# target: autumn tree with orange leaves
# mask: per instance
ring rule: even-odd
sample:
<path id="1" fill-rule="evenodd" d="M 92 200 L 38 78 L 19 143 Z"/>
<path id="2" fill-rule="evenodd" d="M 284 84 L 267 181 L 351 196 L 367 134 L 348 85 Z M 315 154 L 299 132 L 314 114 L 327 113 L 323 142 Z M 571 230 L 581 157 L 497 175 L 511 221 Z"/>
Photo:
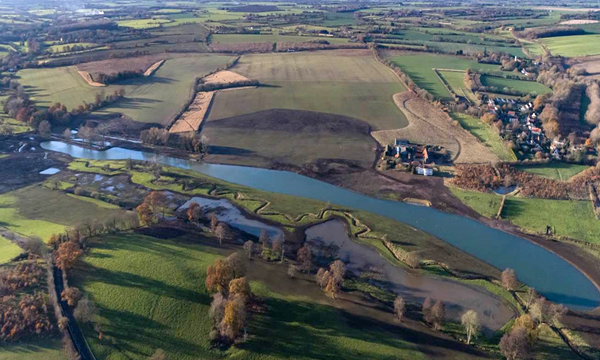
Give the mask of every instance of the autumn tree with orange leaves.
<path id="1" fill-rule="evenodd" d="M 58 249 L 54 252 L 56 266 L 60 269 L 64 271 L 65 270 L 71 269 L 82 253 L 81 249 L 76 243 L 72 242 L 64 242 L 59 245 Z"/>

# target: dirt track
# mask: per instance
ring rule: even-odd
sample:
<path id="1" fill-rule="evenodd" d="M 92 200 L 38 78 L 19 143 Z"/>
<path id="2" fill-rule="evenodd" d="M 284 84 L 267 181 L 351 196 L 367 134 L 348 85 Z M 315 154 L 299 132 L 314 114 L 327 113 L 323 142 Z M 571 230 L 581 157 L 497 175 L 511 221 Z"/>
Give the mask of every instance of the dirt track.
<path id="1" fill-rule="evenodd" d="M 97 87 L 104 87 L 107 85 L 94 81 L 91 74 L 89 72 L 83 71 L 78 71 L 78 72 L 87 83 L 92 86 Z"/>
<path id="2" fill-rule="evenodd" d="M 211 103 L 214 96 L 214 92 L 199 92 L 192 103 L 170 129 L 169 132 L 174 133 L 180 133 L 193 131 L 197 131 L 205 118 Z"/>
<path id="3" fill-rule="evenodd" d="M 394 101 L 409 120 L 409 125 L 401 129 L 376 131 L 371 134 L 382 146 L 392 143 L 395 138 L 405 138 L 412 142 L 424 144 L 432 144 L 442 146 L 451 152 L 456 163 L 479 163 L 500 162 L 499 158 L 483 145 L 471 134 L 462 128 L 452 125 L 452 119 L 445 113 L 433 106 L 428 102 L 409 92 L 394 94 Z"/>

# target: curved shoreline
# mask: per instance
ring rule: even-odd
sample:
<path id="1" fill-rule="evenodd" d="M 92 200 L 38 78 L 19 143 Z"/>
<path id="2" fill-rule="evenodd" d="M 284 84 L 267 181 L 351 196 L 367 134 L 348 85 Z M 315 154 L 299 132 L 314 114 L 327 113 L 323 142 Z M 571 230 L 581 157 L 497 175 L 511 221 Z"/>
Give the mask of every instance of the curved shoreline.
<path id="1" fill-rule="evenodd" d="M 404 202 L 386 201 L 352 191 L 356 196 L 345 197 L 346 189 L 322 182 L 322 185 L 307 177 L 305 181 L 294 173 L 278 172 L 267 173 L 269 170 L 257 168 L 253 171 L 246 167 L 222 167 L 215 165 L 194 163 L 175 158 L 163 157 L 161 161 L 164 165 L 188 168 L 222 180 L 266 191 L 276 192 L 301 197 L 313 186 L 311 198 L 336 203 L 341 206 L 355 208 L 370 212 L 377 208 L 376 214 L 383 215 L 420 229 L 456 247 L 476 258 L 493 265 L 497 268 L 513 267 L 521 274 L 525 274 L 522 279 L 525 283 L 530 283 L 552 300 L 565 303 L 585 311 L 592 310 L 598 306 L 598 296 L 600 292 L 595 281 L 590 281 L 590 274 L 585 274 L 562 257 L 535 243 L 524 237 L 514 235 L 502 229 L 493 228 L 470 217 L 463 217 L 467 222 L 456 222 L 460 218 L 451 218 L 458 215 L 422 207 L 412 207 Z M 57 151 L 71 154 L 75 157 L 81 157 L 93 159 L 115 160 L 131 157 L 137 160 L 143 160 L 155 155 L 141 152 L 127 154 L 128 150 L 116 148 L 110 153 L 93 152 L 85 153 L 85 149 L 78 147 L 67 149 L 64 143 L 59 142 Z M 548 272 L 526 260 L 530 256 L 537 256 L 540 260 L 549 262 L 564 275 L 559 282 Z M 483 247 L 478 239 L 482 238 L 494 241 Z M 48 150 L 54 150 L 49 144 L 42 147 Z M 470 232 L 465 233 L 464 229 L 474 226 Z"/>

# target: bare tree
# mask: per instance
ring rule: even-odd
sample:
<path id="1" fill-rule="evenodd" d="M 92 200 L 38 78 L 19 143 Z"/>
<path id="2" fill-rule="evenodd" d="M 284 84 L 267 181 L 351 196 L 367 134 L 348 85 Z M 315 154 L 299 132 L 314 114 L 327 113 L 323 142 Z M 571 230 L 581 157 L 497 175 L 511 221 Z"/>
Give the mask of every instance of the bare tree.
<path id="1" fill-rule="evenodd" d="M 406 311 L 406 305 L 405 301 L 401 296 L 397 296 L 395 300 L 394 301 L 394 314 L 397 320 L 401 322 L 402 321 Z"/>
<path id="2" fill-rule="evenodd" d="M 219 221 L 215 214 L 213 212 L 210 216 L 210 227 L 212 231 L 215 231 L 219 223 Z"/>
<path id="3" fill-rule="evenodd" d="M 551 303 L 544 298 L 539 296 L 532 304 L 529 311 L 532 319 L 538 323 L 545 323 L 549 325 L 556 325 L 560 322 L 562 318 L 568 311 L 568 310 L 564 305 Z"/>
<path id="4" fill-rule="evenodd" d="M 70 128 L 66 128 L 63 132 L 63 138 L 66 142 L 70 142 L 71 140 L 71 130 Z"/>
<path id="5" fill-rule="evenodd" d="M 312 252 L 308 244 L 306 242 L 303 247 L 299 249 L 297 254 L 297 258 L 300 263 L 301 269 L 306 273 L 310 272 L 312 265 Z"/>
<path id="6" fill-rule="evenodd" d="M 292 264 L 290 264 L 288 268 L 288 269 L 287 273 L 290 278 L 295 278 L 296 274 L 298 271 L 298 267 L 296 265 Z"/>
<path id="7" fill-rule="evenodd" d="M 215 230 L 215 234 L 219 240 L 219 244 L 222 245 L 222 242 L 229 232 L 228 226 L 226 223 L 220 222 L 217 226 Z"/>
<path id="8" fill-rule="evenodd" d="M 514 291 L 519 285 L 515 271 L 512 269 L 508 268 L 503 271 L 501 276 L 502 284 L 504 288 L 510 291 Z"/>
<path id="9" fill-rule="evenodd" d="M 432 321 L 436 330 L 440 329 L 444 321 L 445 317 L 445 307 L 442 302 L 439 300 L 432 306 L 431 311 Z"/>
<path id="10" fill-rule="evenodd" d="M 319 268 L 316 275 L 315 274 L 315 279 L 318 285 L 323 289 L 326 287 L 330 280 L 332 276 L 331 272 L 323 268 Z"/>
<path id="11" fill-rule="evenodd" d="M 468 310 L 463 314 L 461 318 L 461 322 L 466 332 L 467 336 L 467 344 L 470 344 L 472 338 L 474 338 L 478 335 L 480 328 L 480 324 L 478 314 L 473 310 Z"/>
<path id="12" fill-rule="evenodd" d="M 346 273 L 346 268 L 344 263 L 340 260 L 335 260 L 330 266 L 330 271 L 332 275 L 340 285 L 343 285 L 344 280 Z"/>
<path id="13" fill-rule="evenodd" d="M 222 293 L 219 292 L 213 295 L 213 300 L 209 309 L 209 318 L 214 322 L 212 323 L 216 326 L 221 323 L 224 315 L 225 307 L 227 300 Z"/>
<path id="14" fill-rule="evenodd" d="M 527 331 L 522 327 L 513 328 L 511 332 L 504 335 L 501 339 L 499 346 L 501 352 L 508 360 L 512 360 L 525 359 L 529 352 L 529 347 Z"/>
<path id="15" fill-rule="evenodd" d="M 537 299 L 538 295 L 534 288 L 530 287 L 529 289 L 528 287 L 527 294 L 526 311 L 529 311 L 529 309 L 532 303 Z"/>
<path id="16" fill-rule="evenodd" d="M 254 242 L 250 240 L 249 240 L 244 243 L 243 247 L 246 252 L 248 256 L 248 259 L 251 259 L 254 251 Z"/>
<path id="17" fill-rule="evenodd" d="M 433 305 L 433 301 L 429 297 L 424 300 L 424 301 L 422 305 L 422 312 L 424 320 L 428 323 L 432 323 L 433 319 L 431 315 L 431 309 Z"/>
<path id="18" fill-rule="evenodd" d="M 87 297 L 85 297 L 79 301 L 73 313 L 73 314 L 77 320 L 83 323 L 88 323 L 92 321 L 94 317 L 98 312 L 98 310 L 94 303 Z"/>

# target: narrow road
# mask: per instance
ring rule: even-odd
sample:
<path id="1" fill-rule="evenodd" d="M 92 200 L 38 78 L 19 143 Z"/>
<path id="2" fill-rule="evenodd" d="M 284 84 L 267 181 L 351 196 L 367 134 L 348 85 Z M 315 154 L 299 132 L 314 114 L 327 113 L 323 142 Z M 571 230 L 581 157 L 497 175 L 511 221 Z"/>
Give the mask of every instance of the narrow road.
<path id="1" fill-rule="evenodd" d="M 53 265 L 54 279 L 57 299 L 63 316 L 68 318 L 69 324 L 67 329 L 75 348 L 82 360 L 97 360 L 89 348 L 83 334 L 66 301 L 61 300 L 61 294 L 64 289 L 63 277 L 62 270 Z"/>

